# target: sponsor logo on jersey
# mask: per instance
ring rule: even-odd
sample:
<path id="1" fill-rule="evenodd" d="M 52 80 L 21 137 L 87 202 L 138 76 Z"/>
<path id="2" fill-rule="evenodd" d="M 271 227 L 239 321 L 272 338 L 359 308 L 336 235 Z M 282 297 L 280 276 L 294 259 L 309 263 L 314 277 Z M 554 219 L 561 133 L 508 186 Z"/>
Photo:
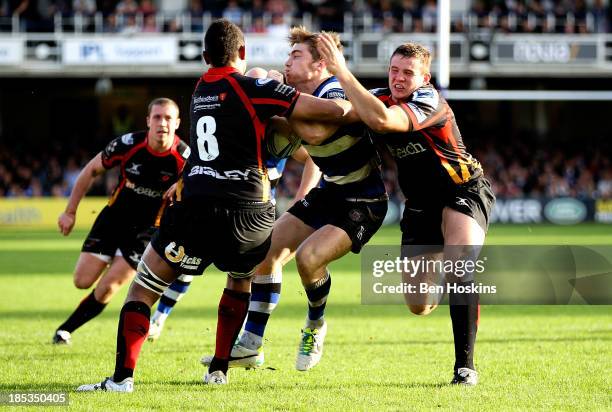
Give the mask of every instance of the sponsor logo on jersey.
<path id="1" fill-rule="evenodd" d="M 171 242 L 166 246 L 165 251 L 165 256 L 170 262 L 175 263 L 180 263 L 180 267 L 187 269 L 193 270 L 197 270 L 202 261 L 202 259 L 198 257 L 191 257 L 186 254 L 183 246 L 177 246 L 176 242 Z"/>
<path id="2" fill-rule="evenodd" d="M 289 96 L 293 93 L 295 89 L 293 87 L 283 84 L 278 84 L 274 91 L 282 95 Z"/>
<path id="3" fill-rule="evenodd" d="M 194 110 L 206 110 L 213 109 L 217 108 L 221 106 L 219 102 L 224 100 L 226 96 L 226 93 L 221 93 L 220 95 L 202 96 L 198 96 L 193 99 Z"/>
<path id="4" fill-rule="evenodd" d="M 327 91 L 326 98 L 331 99 L 339 98 L 340 99 L 344 99 L 345 97 L 344 91 L 332 90 L 328 92 Z"/>
<path id="5" fill-rule="evenodd" d="M 251 170 L 238 170 L 218 171 L 210 167 L 206 166 L 193 166 L 188 176 L 201 175 L 207 175 L 215 178 L 221 180 L 248 180 L 248 176 Z"/>
<path id="6" fill-rule="evenodd" d="M 196 104 L 210 103 L 219 101 L 219 97 L 218 95 L 214 95 L 212 96 L 201 96 L 195 97 L 193 103 Z"/>
<path id="7" fill-rule="evenodd" d="M 457 204 L 459 206 L 469 206 L 466 198 L 457 197 L 456 205 Z"/>
<path id="8" fill-rule="evenodd" d="M 157 190 L 145 187 L 139 186 L 138 186 L 134 183 L 128 180 L 125 185 L 128 189 L 130 189 L 136 193 L 140 195 L 142 195 L 153 198 L 158 198 L 162 196 L 163 192 L 163 190 Z"/>
<path id="9" fill-rule="evenodd" d="M 264 79 L 257 79 L 256 81 L 256 85 L 259 86 L 263 86 L 268 83 L 274 79 L 266 78 Z"/>
<path id="10" fill-rule="evenodd" d="M 143 165 L 141 164 L 132 163 L 127 169 L 126 167 L 126 172 L 129 172 L 136 175 L 140 175 L 140 172 L 139 168 Z"/>
<path id="11" fill-rule="evenodd" d="M 408 156 L 417 154 L 427 151 L 420 143 L 414 143 L 412 142 L 403 147 L 393 147 L 389 146 L 389 149 L 393 157 L 400 159 Z"/>
<path id="12" fill-rule="evenodd" d="M 133 143 L 134 142 L 132 133 L 130 133 L 123 135 L 121 138 L 122 143 L 126 145 L 132 145 Z"/>

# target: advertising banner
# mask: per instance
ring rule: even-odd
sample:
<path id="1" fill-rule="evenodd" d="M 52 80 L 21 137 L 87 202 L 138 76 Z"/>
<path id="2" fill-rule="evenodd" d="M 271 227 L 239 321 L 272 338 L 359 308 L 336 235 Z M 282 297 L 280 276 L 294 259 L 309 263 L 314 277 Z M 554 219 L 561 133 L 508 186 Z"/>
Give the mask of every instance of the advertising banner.
<path id="1" fill-rule="evenodd" d="M 494 63 L 541 64 L 551 64 L 555 65 L 564 64 L 594 64 L 598 63 L 598 43 L 594 40 L 585 41 L 581 40 L 579 41 L 569 37 L 544 36 L 540 37 L 530 36 L 526 37 L 516 36 L 505 38 L 497 38 L 493 44 L 492 55 L 492 60 Z"/>
<path id="2" fill-rule="evenodd" d="M 22 39 L 0 39 L 0 65 L 18 65 L 23 61 L 24 57 L 24 43 Z"/>
<path id="3" fill-rule="evenodd" d="M 0 198 L 0 229 L 5 228 L 29 227 L 36 228 L 57 228 L 57 220 L 59 215 L 64 211 L 68 199 L 64 198 Z M 108 202 L 107 198 L 99 197 L 86 197 L 81 202 L 78 209 L 75 227 L 77 229 L 88 229 L 93 223 L 97 215 Z"/>
<path id="4" fill-rule="evenodd" d="M 115 36 L 102 38 L 92 37 L 69 38 L 64 41 L 62 52 L 62 59 L 65 65 L 126 65 L 149 64 L 165 65 L 177 63 L 178 57 L 177 40 L 173 37 L 163 36 L 128 38 Z"/>

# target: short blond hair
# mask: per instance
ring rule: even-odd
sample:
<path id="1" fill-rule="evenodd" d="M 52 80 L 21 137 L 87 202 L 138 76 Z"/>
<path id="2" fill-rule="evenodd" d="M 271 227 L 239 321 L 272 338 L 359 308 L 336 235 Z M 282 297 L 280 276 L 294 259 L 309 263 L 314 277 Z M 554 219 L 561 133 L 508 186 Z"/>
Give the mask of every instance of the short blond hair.
<path id="1" fill-rule="evenodd" d="M 176 102 L 171 99 L 163 97 L 159 98 L 157 98 L 151 101 L 148 106 L 148 115 L 151 113 L 153 106 L 165 106 L 167 105 L 175 107 L 177 111 L 178 114 L 179 112 L 179 108 Z"/>
<path id="2" fill-rule="evenodd" d="M 431 54 L 429 50 L 423 46 L 416 43 L 410 42 L 403 44 L 396 48 L 391 57 L 392 58 L 396 55 L 400 55 L 404 57 L 416 57 L 422 64 L 424 68 L 426 73 L 430 73 L 431 59 Z"/>
<path id="3" fill-rule="evenodd" d="M 316 41 L 319 35 L 323 33 L 330 35 L 340 51 L 342 51 L 343 47 L 341 43 L 339 34 L 335 32 L 329 32 L 323 31 L 320 33 L 315 33 L 308 30 L 303 26 L 298 26 L 291 28 L 288 38 L 290 45 L 293 46 L 296 44 L 304 43 L 308 45 L 310 53 L 315 61 L 322 59 L 316 47 Z"/>

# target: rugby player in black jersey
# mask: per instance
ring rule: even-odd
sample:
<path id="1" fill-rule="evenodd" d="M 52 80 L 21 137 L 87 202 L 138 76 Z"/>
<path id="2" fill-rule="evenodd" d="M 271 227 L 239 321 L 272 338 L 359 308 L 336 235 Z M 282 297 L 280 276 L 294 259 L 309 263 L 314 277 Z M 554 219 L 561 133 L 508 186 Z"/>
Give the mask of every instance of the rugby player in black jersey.
<path id="1" fill-rule="evenodd" d="M 277 115 L 299 119 L 339 120 L 347 116 L 350 105 L 301 94 L 292 87 L 270 79 L 253 79 L 243 75 L 246 66 L 244 35 L 236 25 L 222 18 L 212 23 L 206 32 L 204 58 L 211 67 L 198 82 L 191 100 L 190 117 L 190 145 L 192 150 L 177 191 L 177 201 L 165 210 L 159 229 L 146 249 L 120 315 L 118 329 L 115 374 L 99 383 L 79 386 L 78 391 L 103 390 L 121 392 L 133 392 L 133 372 L 149 327 L 150 308 L 169 285 L 181 274 L 199 275 L 211 264 L 228 273 L 227 284 L 219 305 L 215 355 L 203 381 L 209 384 L 226 384 L 229 354 L 247 313 L 250 294 L 250 278 L 256 265 L 263 260 L 269 248 L 274 216 L 274 206 L 270 201 L 269 179 L 265 167 L 262 148 L 266 125 L 271 117 Z"/>
<path id="2" fill-rule="evenodd" d="M 263 363 L 264 355 L 262 348 L 264 331 L 272 311 L 280 299 L 282 276 L 282 263 L 277 260 L 275 251 L 271 248 L 266 257 L 255 269 L 251 287 L 251 297 L 244 329 L 237 344 L 233 347 L 229 363 L 229 367 L 257 367 Z M 154 341 L 160 337 L 165 321 L 178 301 L 185 295 L 194 277 L 182 274 L 162 295 L 156 310 L 151 319 L 148 337 L 148 341 Z M 291 156 L 295 160 L 304 164 L 299 186 L 295 194 L 292 204 L 301 199 L 314 187 L 318 185 L 321 178 L 321 172 L 303 147 L 299 145 Z M 266 160 L 266 166 L 270 182 L 271 194 L 270 198 L 274 202 L 276 187 L 281 179 L 288 158 L 278 158 L 269 153 Z M 268 77 L 268 71 L 255 66 L 246 72 L 246 76 L 264 79 Z M 207 367 L 213 356 L 205 356 L 202 361 Z M 277 133 L 271 124 L 268 128 L 270 134 Z M 282 82 L 283 76 L 279 72 L 270 75 L 278 74 L 277 78 Z"/>
<path id="3" fill-rule="evenodd" d="M 461 259 L 475 259 L 484 241 L 490 214 L 495 199 L 479 162 L 466 151 L 452 111 L 447 102 L 429 82 L 431 57 L 429 50 L 412 42 L 400 46 L 392 53 L 388 74 L 388 89 L 366 90 L 348 70 L 344 58 L 331 37 L 323 34 L 317 46 L 331 72 L 337 76 L 354 108 L 364 122 L 380 135 L 397 164 L 399 184 L 407 200 L 401 224 L 402 234 L 402 255 L 409 258 L 418 258 L 426 255 L 430 258 Z M 478 295 L 474 293 L 454 293 L 449 287 L 449 302 L 455 345 L 455 359 L 453 384 L 476 385 L 478 378 L 473 359 L 479 314 Z M 421 315 L 429 314 L 438 304 L 439 296 L 414 296 L 407 293 L 406 300 L 411 312 Z M 473 276 L 447 275 L 446 283 L 473 285 Z M 420 273 L 416 276 L 429 282 L 441 274 L 435 273 Z M 408 274 L 404 274 L 405 279 L 412 279 Z M 423 248 L 424 244 L 435 248 Z"/>
<path id="4" fill-rule="evenodd" d="M 65 236 L 69 235 L 73 228 L 79 203 L 88 190 L 95 177 L 114 167 L 120 167 L 120 180 L 111 197 L 107 206 L 101 211 L 85 241 L 74 272 L 74 285 L 80 289 L 88 289 L 97 281 L 95 288 L 82 301 L 66 321 L 58 327 L 53 338 L 53 344 L 70 344 L 72 332 L 99 314 L 105 307 L 123 284 L 131 280 L 136 273 L 136 268 L 141 256 L 153 233 L 153 228 L 161 211 L 164 193 L 177 181 L 189 154 L 189 147 L 174 134 L 180 123 L 178 105 L 168 98 L 157 98 L 150 103 L 147 119 L 148 130 L 130 133 L 113 140 L 85 166 L 78 176 L 65 211 L 58 218 L 59 231 Z"/>

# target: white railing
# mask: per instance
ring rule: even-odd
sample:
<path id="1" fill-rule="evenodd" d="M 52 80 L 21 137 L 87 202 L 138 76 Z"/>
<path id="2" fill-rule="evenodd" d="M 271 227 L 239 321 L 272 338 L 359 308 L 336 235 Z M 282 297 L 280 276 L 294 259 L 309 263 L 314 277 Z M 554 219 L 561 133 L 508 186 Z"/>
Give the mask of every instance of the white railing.
<path id="1" fill-rule="evenodd" d="M 130 14 L 112 14 L 104 16 L 100 12 L 90 15 L 79 13 L 67 17 L 58 12 L 49 19 L 35 22 L 36 26 L 28 28 L 28 21 L 21 19 L 16 15 L 9 17 L 0 17 L 0 32 L 14 33 L 39 31 L 61 33 L 104 33 L 125 31 L 136 32 L 150 31 L 163 32 L 201 33 L 212 21 L 212 15 L 208 11 L 199 16 L 193 16 L 189 13 L 166 13 L 158 12 L 150 16 L 142 13 Z M 596 33 L 609 29 L 607 19 L 592 12 L 587 12 L 584 17 L 577 18 L 571 11 L 561 17 L 551 13 L 540 15 L 533 13 L 522 15 L 514 13 L 503 15 L 492 12 L 482 17 L 470 12 L 456 12 L 451 15 L 451 24 L 455 32 L 465 32 L 472 33 L 486 31 L 556 33 L 582 33 Z M 417 32 L 432 33 L 436 31 L 436 14 L 426 13 L 419 16 L 408 12 L 392 17 L 392 27 L 385 23 L 385 18 L 375 17 L 370 11 L 357 13 L 345 13 L 343 23 L 345 33 L 377 32 L 388 33 L 410 33 Z M 247 33 L 257 27 L 269 27 L 273 17 L 265 12 L 261 18 L 261 22 L 248 11 L 244 11 L 237 22 Z M 306 12 L 303 16 L 295 17 L 288 14 L 283 16 L 283 24 L 292 25 L 302 24 L 314 30 L 320 29 L 320 23 L 317 18 Z"/>

